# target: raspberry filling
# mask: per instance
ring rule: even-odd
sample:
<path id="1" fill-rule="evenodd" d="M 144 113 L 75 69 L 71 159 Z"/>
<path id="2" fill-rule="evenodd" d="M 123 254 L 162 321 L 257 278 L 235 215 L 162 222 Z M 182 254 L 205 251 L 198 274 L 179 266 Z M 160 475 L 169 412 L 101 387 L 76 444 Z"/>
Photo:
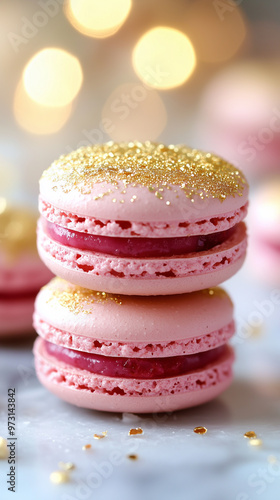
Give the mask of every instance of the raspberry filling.
<path id="1" fill-rule="evenodd" d="M 10 290 L 3 292 L 5 291 L 0 291 L 0 301 L 2 302 L 6 301 L 5 302 L 22 300 L 33 299 L 35 302 L 35 299 L 38 293 L 38 289 L 35 290 L 20 291 L 16 291 Z"/>
<path id="2" fill-rule="evenodd" d="M 112 256 L 141 258 L 158 257 L 165 257 L 209 250 L 225 241 L 235 232 L 236 225 L 227 230 L 210 234 L 184 237 L 158 238 L 128 238 L 104 236 L 83 233 L 68 229 L 48 221 L 44 219 L 44 228 L 49 237 L 58 242 L 66 246 L 82 250 L 108 254 Z"/>
<path id="3" fill-rule="evenodd" d="M 83 352 L 66 348 L 46 341 L 44 341 L 45 348 L 48 354 L 55 357 L 59 361 L 61 361 L 76 368 L 88 371 L 95 374 L 119 378 L 152 379 L 160 379 L 170 377 L 179 376 L 195 370 L 200 369 L 213 362 L 221 356 L 225 349 L 225 345 L 223 345 L 211 350 L 194 354 L 161 358 L 138 358 L 112 357 L 90 353 Z"/>

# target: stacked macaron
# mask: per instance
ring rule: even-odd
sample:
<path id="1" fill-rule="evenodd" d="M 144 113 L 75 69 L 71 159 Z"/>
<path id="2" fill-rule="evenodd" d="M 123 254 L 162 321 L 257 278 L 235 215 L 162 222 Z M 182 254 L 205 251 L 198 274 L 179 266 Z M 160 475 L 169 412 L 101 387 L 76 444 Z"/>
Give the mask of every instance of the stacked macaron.
<path id="1" fill-rule="evenodd" d="M 36 301 L 34 324 L 40 336 L 35 345 L 35 358 L 38 376 L 44 385 L 64 399 L 80 406 L 110 411 L 163 411 L 183 408 L 207 401 L 223 391 L 231 380 L 232 350 L 225 344 L 234 331 L 231 302 L 227 295 L 216 286 L 234 274 L 243 265 L 246 249 L 246 229 L 243 220 L 247 212 L 248 188 L 246 180 L 241 172 L 217 156 L 180 146 L 133 142 L 129 143 L 110 143 L 83 148 L 59 159 L 45 171 L 40 182 L 40 219 L 38 225 L 38 247 L 42 260 L 58 277 L 41 291 Z"/>
<path id="2" fill-rule="evenodd" d="M 42 286 L 50 279 L 52 275 L 49 270 L 43 264 L 38 256 L 36 246 L 36 215 L 31 211 L 23 207 L 19 207 L 11 206 L 5 198 L 0 198 L 0 338 L 7 338 L 32 332 L 32 319 L 35 297 Z"/>

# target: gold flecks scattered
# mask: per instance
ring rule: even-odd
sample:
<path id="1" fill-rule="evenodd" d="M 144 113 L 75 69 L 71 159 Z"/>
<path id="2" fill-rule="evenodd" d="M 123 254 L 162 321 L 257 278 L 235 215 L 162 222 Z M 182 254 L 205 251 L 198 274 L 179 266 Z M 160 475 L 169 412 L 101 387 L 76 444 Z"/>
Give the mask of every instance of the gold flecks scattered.
<path id="1" fill-rule="evenodd" d="M 63 470 L 66 471 L 70 471 L 75 469 L 75 465 L 71 462 L 64 462 L 60 461 L 58 464 L 58 467 Z"/>
<path id="2" fill-rule="evenodd" d="M 229 298 L 225 290 L 219 287 L 212 287 L 214 288 L 205 289 L 200 291 L 199 293 L 212 297 L 227 297 Z"/>
<path id="3" fill-rule="evenodd" d="M 206 434 L 207 432 L 207 428 L 203 426 L 198 426 L 193 429 L 194 433 L 199 434 Z"/>
<path id="4" fill-rule="evenodd" d="M 117 143 L 111 142 L 81 148 L 69 154 L 62 156 L 49 167 L 43 174 L 42 178 L 51 181 L 53 190 L 67 193 L 74 189 L 83 194 L 90 194 L 93 186 L 98 183 L 109 183 L 122 192 L 127 185 L 145 187 L 160 200 L 164 199 L 165 190 L 178 185 L 180 190 L 188 198 L 192 200 L 195 195 L 205 198 L 216 198 L 223 202 L 228 196 L 242 196 L 243 189 L 247 182 L 242 173 L 233 166 L 218 156 L 183 146 L 165 145 L 148 141 L 143 143 L 137 141 L 129 143 Z M 94 198 L 98 199 L 109 194 L 112 190 L 106 190 Z M 131 198 L 131 203 L 135 200 Z"/>
<path id="5" fill-rule="evenodd" d="M 143 434 L 143 429 L 139 427 L 135 428 L 133 428 L 129 430 L 128 434 L 129 436 L 134 435 L 139 435 Z"/>
<path id="6" fill-rule="evenodd" d="M 248 431 L 244 433 L 244 437 L 247 438 L 252 439 L 257 438 L 257 434 L 253 431 Z"/>
<path id="7" fill-rule="evenodd" d="M 7 458 L 8 454 L 7 440 L 2 437 L 0 437 L 0 459 L 4 459 Z"/>
<path id="8" fill-rule="evenodd" d="M 106 437 L 108 433 L 108 431 L 104 431 L 100 434 L 95 434 L 94 433 L 93 438 L 98 440 Z"/>
<path id="9" fill-rule="evenodd" d="M 54 484 L 60 484 L 68 482 L 70 478 L 69 474 L 65 471 L 55 471 L 50 474 L 50 481 Z"/>
<path id="10" fill-rule="evenodd" d="M 257 447 L 262 446 L 263 443 L 261 439 L 257 438 L 251 438 L 248 443 L 250 446 Z"/>
<path id="11" fill-rule="evenodd" d="M 85 451 L 91 449 L 91 444 L 87 444 L 82 446 L 82 450 Z"/>
<path id="12" fill-rule="evenodd" d="M 75 314 L 91 314 L 92 312 L 90 306 L 97 303 L 102 303 L 108 301 L 112 301 L 121 306 L 122 302 L 119 295 L 110 294 L 106 292 L 94 291 L 70 284 L 65 281 L 55 277 L 49 284 L 43 288 L 51 292 L 50 296 L 47 300 L 47 303 L 53 302 L 57 303 L 61 306 L 66 308 L 71 312 Z"/>
<path id="13" fill-rule="evenodd" d="M 277 457 L 276 457 L 272 455 L 269 455 L 267 459 L 269 463 L 273 464 L 278 463 L 278 461 Z"/>
<path id="14" fill-rule="evenodd" d="M 136 454 L 130 454 L 126 456 L 128 457 L 127 458 L 133 461 L 134 461 L 138 460 L 138 455 Z"/>
<path id="15" fill-rule="evenodd" d="M 36 230 L 37 218 L 34 213 L 21 207 L 19 208 L 9 206 L 5 198 L 0 198 L 0 246 L 3 251 L 8 263 L 13 261 L 22 253 L 26 251 L 36 253 Z"/>

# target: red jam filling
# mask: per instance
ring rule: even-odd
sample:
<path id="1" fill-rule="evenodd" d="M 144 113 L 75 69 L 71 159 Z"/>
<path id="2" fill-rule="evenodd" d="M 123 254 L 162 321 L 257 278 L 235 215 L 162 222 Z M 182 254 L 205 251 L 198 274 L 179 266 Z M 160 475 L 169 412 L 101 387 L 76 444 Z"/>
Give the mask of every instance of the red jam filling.
<path id="1" fill-rule="evenodd" d="M 184 237 L 160 238 L 128 238 L 103 236 L 88 234 L 70 230 L 45 220 L 44 225 L 45 230 L 49 237 L 58 242 L 66 246 L 82 250 L 108 254 L 121 257 L 147 258 L 152 257 L 165 257 L 177 255 L 181 255 L 208 250 L 222 243 L 230 237 L 235 231 L 235 226 L 227 230 L 210 234 Z"/>
<path id="2" fill-rule="evenodd" d="M 158 379 L 183 375 L 194 370 L 200 369 L 213 362 L 223 354 L 225 348 L 225 344 L 209 351 L 188 355 L 160 358 L 138 358 L 112 357 L 90 353 L 83 352 L 66 348 L 46 341 L 44 341 L 45 348 L 48 354 L 65 363 L 79 369 L 86 370 L 92 373 L 110 377 L 123 378 L 148 379 Z"/>
<path id="3" fill-rule="evenodd" d="M 2 302 L 7 301 L 5 302 L 14 301 L 18 301 L 28 299 L 32 299 L 35 301 L 36 296 L 38 293 L 38 289 L 36 290 L 18 291 L 10 290 L 0 291 L 0 301 Z"/>

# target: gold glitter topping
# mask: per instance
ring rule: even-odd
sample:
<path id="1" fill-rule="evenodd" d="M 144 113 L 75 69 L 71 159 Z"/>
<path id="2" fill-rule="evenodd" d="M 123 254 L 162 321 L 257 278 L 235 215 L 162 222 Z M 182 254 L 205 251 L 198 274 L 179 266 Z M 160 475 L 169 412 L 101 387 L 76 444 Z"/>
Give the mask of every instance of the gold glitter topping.
<path id="1" fill-rule="evenodd" d="M 134 435 L 142 435 L 143 433 L 143 429 L 139 427 L 137 428 L 133 428 L 129 430 L 128 434 L 129 436 Z"/>
<path id="2" fill-rule="evenodd" d="M 100 434 L 94 434 L 93 437 L 94 439 L 98 440 L 102 439 L 106 437 L 108 433 L 108 431 L 104 431 Z"/>
<path id="3" fill-rule="evenodd" d="M 247 438 L 251 439 L 256 438 L 257 438 L 257 434 L 253 431 L 248 431 L 244 433 L 244 437 Z"/>
<path id="4" fill-rule="evenodd" d="M 255 447 L 259 447 L 263 444 L 261 439 L 257 438 L 252 438 L 251 440 L 250 438 L 248 444 L 251 446 Z"/>
<path id="5" fill-rule="evenodd" d="M 202 434 L 200 435 L 207 433 L 207 428 L 202 426 L 198 426 L 193 429 L 194 433 L 198 434 Z"/>
<path id="6" fill-rule="evenodd" d="M 59 278 L 55 278 L 43 289 L 49 290 L 51 293 L 46 303 L 54 302 L 67 309 L 74 314 L 91 314 L 92 312 L 90 308 L 93 304 L 106 302 L 108 301 L 112 301 L 121 306 L 122 302 L 119 296 L 103 292 L 89 290 L 75 285 L 71 285 Z M 59 283 L 62 285 L 57 288 L 52 285 Z"/>
<path id="7" fill-rule="evenodd" d="M 138 460 L 138 455 L 136 454 L 130 454 L 126 456 L 128 457 L 127 458 L 133 461 L 134 461 Z"/>
<path id="8" fill-rule="evenodd" d="M 105 182 L 110 184 L 115 188 L 100 193 L 95 199 L 100 199 L 120 189 L 120 194 L 127 185 L 146 187 L 159 200 L 163 200 L 166 205 L 170 205 L 170 201 L 164 197 L 166 190 L 170 190 L 174 186 L 192 200 L 195 195 L 199 195 L 201 199 L 206 198 L 216 198 L 223 202 L 228 196 L 242 196 L 243 189 L 247 182 L 241 171 L 218 156 L 184 146 L 174 145 L 166 146 L 162 144 L 147 142 L 138 142 L 120 143 L 108 142 L 108 143 L 83 147 L 69 154 L 62 156 L 49 167 L 43 174 L 42 178 L 51 181 L 53 191 L 61 191 L 66 194 L 74 189 L 83 194 L 90 194 L 94 184 Z M 119 199 L 115 195 L 112 199 L 113 204 Z M 138 201 L 136 197 L 131 197 L 130 202 Z"/>
<path id="9" fill-rule="evenodd" d="M 1 250 L 4 250 L 7 262 L 12 261 L 18 257 L 22 253 L 26 251 L 36 253 L 36 220 L 37 218 L 35 214 L 25 209 L 21 208 L 10 207 L 5 199 L 0 197 L 0 244 Z"/>
<path id="10" fill-rule="evenodd" d="M 50 481 L 54 484 L 60 484 L 65 483 L 69 481 L 69 476 L 68 472 L 64 471 L 55 471 L 50 474 Z"/>
<path id="11" fill-rule="evenodd" d="M 85 451 L 91 449 L 91 444 L 87 444 L 82 446 L 82 450 Z"/>

